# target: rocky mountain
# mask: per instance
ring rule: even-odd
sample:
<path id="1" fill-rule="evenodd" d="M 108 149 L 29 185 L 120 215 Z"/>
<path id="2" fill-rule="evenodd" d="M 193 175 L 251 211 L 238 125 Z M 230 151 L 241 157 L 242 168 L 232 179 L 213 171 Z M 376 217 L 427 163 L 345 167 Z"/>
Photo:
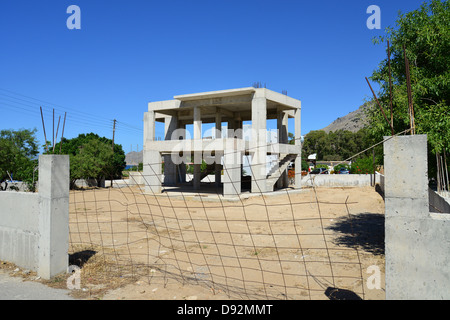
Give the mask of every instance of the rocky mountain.
<path id="1" fill-rule="evenodd" d="M 143 151 L 137 152 L 133 151 L 126 154 L 126 158 L 125 160 L 127 165 L 136 165 L 136 166 L 141 162 L 143 162 Z"/>
<path id="2" fill-rule="evenodd" d="M 361 106 L 356 110 L 343 117 L 338 118 L 329 125 L 321 130 L 322 130 L 328 133 L 332 131 L 343 130 L 347 130 L 352 132 L 356 132 L 363 128 L 367 123 L 367 118 L 366 111 L 371 107 L 371 103 L 366 103 Z"/>

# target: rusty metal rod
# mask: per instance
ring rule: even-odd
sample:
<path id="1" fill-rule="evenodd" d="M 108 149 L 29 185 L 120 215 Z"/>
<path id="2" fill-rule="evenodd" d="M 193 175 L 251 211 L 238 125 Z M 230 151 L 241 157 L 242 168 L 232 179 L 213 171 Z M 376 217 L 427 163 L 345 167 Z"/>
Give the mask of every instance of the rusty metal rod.
<path id="1" fill-rule="evenodd" d="M 392 135 L 396 134 L 394 132 L 394 131 L 393 127 L 389 120 L 388 120 L 384 111 L 381 105 L 378 100 L 376 95 L 370 84 L 369 79 L 368 81 L 367 77 L 365 78 L 370 88 L 377 103 L 385 119 L 389 125 L 391 129 Z"/>
<path id="2" fill-rule="evenodd" d="M 60 155 L 61 153 L 61 149 L 63 142 L 64 131 L 66 119 L 67 112 L 65 112 L 63 125 L 61 138 L 60 147 Z"/>
<path id="3" fill-rule="evenodd" d="M 46 150 L 47 152 L 49 151 L 48 148 L 46 135 L 45 126 L 44 120 L 43 116 L 42 107 L 40 107 L 41 116 L 43 128 L 44 133 L 45 143 Z"/>
<path id="4" fill-rule="evenodd" d="M 406 48 L 404 44 L 403 46 L 404 52 L 405 68 L 406 82 L 407 88 L 408 106 L 408 110 L 410 118 L 411 135 L 415 135 L 415 129 L 414 112 L 412 95 L 411 82 L 410 75 L 409 60 L 407 59 L 406 52 Z"/>
<path id="5" fill-rule="evenodd" d="M 391 42 L 387 41 L 388 53 L 388 57 L 389 75 L 389 83 L 390 99 L 390 103 L 391 121 L 392 127 L 394 127 L 393 116 L 393 100 L 392 87 L 392 83 L 391 66 L 391 62 L 390 55 L 391 57 L 390 47 L 390 43 Z"/>

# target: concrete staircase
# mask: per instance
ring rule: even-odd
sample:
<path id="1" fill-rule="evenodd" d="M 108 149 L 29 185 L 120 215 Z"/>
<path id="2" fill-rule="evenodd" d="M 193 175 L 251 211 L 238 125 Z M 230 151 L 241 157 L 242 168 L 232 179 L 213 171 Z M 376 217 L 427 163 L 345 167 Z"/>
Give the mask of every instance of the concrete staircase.
<path id="1" fill-rule="evenodd" d="M 267 181 L 267 186 L 268 190 L 273 190 L 274 185 L 285 171 L 291 162 L 295 160 L 297 156 L 296 154 L 281 154 L 280 156 L 280 160 L 277 165 L 274 165 L 270 170 L 266 177 Z"/>

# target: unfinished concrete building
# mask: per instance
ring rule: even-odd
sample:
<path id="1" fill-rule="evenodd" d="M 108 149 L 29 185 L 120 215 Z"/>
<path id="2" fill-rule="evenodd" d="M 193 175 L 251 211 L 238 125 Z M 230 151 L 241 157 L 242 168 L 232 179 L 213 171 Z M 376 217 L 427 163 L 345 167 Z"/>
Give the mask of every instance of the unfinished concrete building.
<path id="1" fill-rule="evenodd" d="M 301 102 L 286 95 L 263 88 L 244 88 L 175 96 L 173 100 L 154 102 L 149 103 L 148 110 L 144 115 L 144 177 L 147 193 L 161 193 L 163 186 L 185 185 L 191 183 L 192 189 L 199 192 L 206 187 L 200 182 L 207 174 L 215 172 L 215 186 L 226 196 L 235 196 L 241 194 L 243 181 L 243 156 L 250 160 L 250 173 L 249 191 L 258 193 L 272 191 L 276 188 L 283 188 L 288 186 L 287 168 L 290 163 L 295 163 L 296 172 L 295 179 L 295 188 L 300 188 L 301 176 Z M 267 119 L 277 119 L 277 141 L 269 141 L 267 133 Z M 288 144 L 288 118 L 295 118 L 295 144 Z M 155 127 L 157 122 L 164 123 L 165 139 L 161 141 L 155 140 Z M 202 136 L 202 124 L 215 124 L 215 133 L 207 137 Z M 186 165 L 189 161 L 194 165 L 193 179 L 186 179 Z M 268 165 L 268 156 L 277 159 Z M 191 130 L 186 130 L 186 125 L 193 125 Z M 162 163 L 164 163 L 164 174 L 162 174 Z M 247 122 L 245 130 L 242 125 Z"/>

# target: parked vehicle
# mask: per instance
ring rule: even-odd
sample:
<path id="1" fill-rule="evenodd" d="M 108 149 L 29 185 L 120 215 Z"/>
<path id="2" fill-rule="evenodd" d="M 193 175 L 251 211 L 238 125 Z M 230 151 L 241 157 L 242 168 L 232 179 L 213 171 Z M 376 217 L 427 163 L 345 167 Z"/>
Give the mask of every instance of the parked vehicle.
<path id="1" fill-rule="evenodd" d="M 338 172 L 338 174 L 350 174 L 349 170 L 348 169 L 343 167 L 344 168 L 341 168 Z"/>
<path id="2" fill-rule="evenodd" d="M 311 174 L 328 174 L 328 169 L 324 168 L 318 168 L 314 169 L 314 170 L 309 173 Z"/>

